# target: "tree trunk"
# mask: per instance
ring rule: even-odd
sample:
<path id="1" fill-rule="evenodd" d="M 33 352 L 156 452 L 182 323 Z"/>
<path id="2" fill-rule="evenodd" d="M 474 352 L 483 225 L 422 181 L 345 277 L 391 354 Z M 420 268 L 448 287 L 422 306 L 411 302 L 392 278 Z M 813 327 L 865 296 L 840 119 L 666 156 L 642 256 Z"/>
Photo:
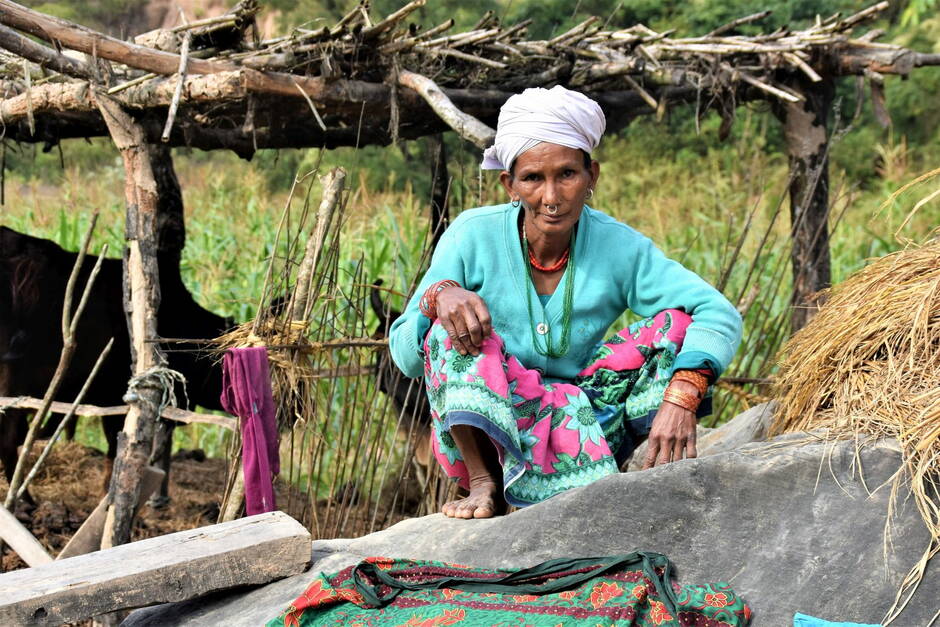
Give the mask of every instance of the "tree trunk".
<path id="1" fill-rule="evenodd" d="M 781 104 L 777 112 L 784 125 L 790 172 L 791 233 L 792 243 L 791 259 L 793 280 L 791 326 L 793 333 L 803 327 L 812 317 L 821 304 L 817 292 L 828 287 L 831 281 L 828 222 L 829 211 L 828 136 L 828 116 L 833 100 L 834 84 L 831 78 L 815 84 L 802 77 L 789 85 L 805 97 L 805 102 Z"/>
<path id="2" fill-rule="evenodd" d="M 166 363 L 158 345 L 146 341 L 157 336 L 157 314 L 160 302 L 157 224 L 158 189 L 151 163 L 151 154 L 142 129 L 115 100 L 99 92 L 95 97 L 113 140 L 123 158 L 125 170 L 126 230 L 124 304 L 130 330 L 133 370 L 135 378 Z M 162 400 L 162 386 L 151 377 L 142 377 L 136 389 L 136 394 L 128 397 L 129 408 L 123 432 L 119 435 L 117 456 L 110 486 L 111 505 L 108 510 L 102 541 L 102 548 L 128 543 L 139 494 L 141 478 L 151 452 L 154 430 Z"/>

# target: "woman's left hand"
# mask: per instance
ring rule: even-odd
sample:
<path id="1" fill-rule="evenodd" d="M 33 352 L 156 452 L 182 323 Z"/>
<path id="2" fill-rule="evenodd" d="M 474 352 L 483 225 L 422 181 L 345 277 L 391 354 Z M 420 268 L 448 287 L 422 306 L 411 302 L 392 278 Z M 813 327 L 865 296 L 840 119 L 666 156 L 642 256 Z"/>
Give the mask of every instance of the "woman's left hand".
<path id="1" fill-rule="evenodd" d="M 644 459 L 643 470 L 685 458 L 693 458 L 697 457 L 696 442 L 697 419 L 694 412 L 669 402 L 663 401 L 653 421 L 648 439 L 648 449 Z M 672 385 L 679 385 L 684 390 L 697 395 L 697 391 L 692 384 L 681 381 Z"/>

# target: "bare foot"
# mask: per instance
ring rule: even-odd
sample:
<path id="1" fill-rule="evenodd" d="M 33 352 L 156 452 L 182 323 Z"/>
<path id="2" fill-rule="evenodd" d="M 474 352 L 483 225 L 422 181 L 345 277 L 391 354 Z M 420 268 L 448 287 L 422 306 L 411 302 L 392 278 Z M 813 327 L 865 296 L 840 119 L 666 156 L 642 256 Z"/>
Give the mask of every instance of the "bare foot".
<path id="1" fill-rule="evenodd" d="M 442 513 L 449 517 L 466 519 L 475 518 L 488 518 L 505 513 L 505 503 L 502 497 L 501 491 L 495 483 L 487 482 L 471 488 L 469 495 L 464 498 L 446 503 L 442 508 Z"/>

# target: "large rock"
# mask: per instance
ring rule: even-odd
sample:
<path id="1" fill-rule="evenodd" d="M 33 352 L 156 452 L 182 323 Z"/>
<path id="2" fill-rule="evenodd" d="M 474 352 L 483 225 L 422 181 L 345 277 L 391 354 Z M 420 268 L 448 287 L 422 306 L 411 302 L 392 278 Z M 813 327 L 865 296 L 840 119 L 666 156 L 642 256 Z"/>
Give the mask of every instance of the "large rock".
<path id="1" fill-rule="evenodd" d="M 730 451 L 749 443 L 762 441 L 766 439 L 777 405 L 776 400 L 754 406 L 717 428 L 697 427 L 697 450 L 698 458 Z M 627 463 L 627 471 L 641 470 L 644 463 L 649 441 L 644 441 L 636 449 Z"/>
<path id="2" fill-rule="evenodd" d="M 520 567 L 563 556 L 591 556 L 624 553 L 639 549 L 664 553 L 675 562 L 680 582 L 730 581 L 755 610 L 754 626 L 789 626 L 796 611 L 832 619 L 878 623 L 892 603 L 903 578 L 928 545 L 929 534 L 911 499 L 899 498 L 892 526 L 892 546 L 885 560 L 882 542 L 891 490 L 886 484 L 900 466 L 900 451 L 891 440 L 865 445 L 856 458 L 856 442 L 830 444 L 805 436 L 789 436 L 734 451 L 675 463 L 651 470 L 615 475 L 504 517 L 488 520 L 451 520 L 439 515 L 405 521 L 387 530 L 357 539 L 313 543 L 315 563 L 310 572 L 253 590 L 217 595 L 197 601 L 141 610 L 129 616 L 125 625 L 257 625 L 275 616 L 306 588 L 316 571 L 333 571 L 371 555 L 445 560 L 485 567 Z M 937 610 L 940 582 L 936 562 L 930 566 L 917 593 L 895 626 L 926 625 Z"/>

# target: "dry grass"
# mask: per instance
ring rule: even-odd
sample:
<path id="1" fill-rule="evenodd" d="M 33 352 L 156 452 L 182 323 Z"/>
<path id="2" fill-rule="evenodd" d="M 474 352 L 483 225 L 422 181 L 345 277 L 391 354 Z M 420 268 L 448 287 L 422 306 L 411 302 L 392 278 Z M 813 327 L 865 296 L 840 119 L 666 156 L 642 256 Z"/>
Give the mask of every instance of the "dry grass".
<path id="1" fill-rule="evenodd" d="M 904 581 L 886 623 L 894 619 L 914 593 L 930 560 L 940 549 L 940 343 L 940 240 L 910 248 L 882 257 L 831 290 L 828 301 L 813 320 L 787 342 L 778 380 L 780 409 L 770 434 L 826 428 L 830 437 L 884 436 L 898 439 L 903 451 L 903 468 L 894 485 L 895 496 L 906 491 L 908 482 L 919 510 L 931 534 L 931 545 Z"/>

